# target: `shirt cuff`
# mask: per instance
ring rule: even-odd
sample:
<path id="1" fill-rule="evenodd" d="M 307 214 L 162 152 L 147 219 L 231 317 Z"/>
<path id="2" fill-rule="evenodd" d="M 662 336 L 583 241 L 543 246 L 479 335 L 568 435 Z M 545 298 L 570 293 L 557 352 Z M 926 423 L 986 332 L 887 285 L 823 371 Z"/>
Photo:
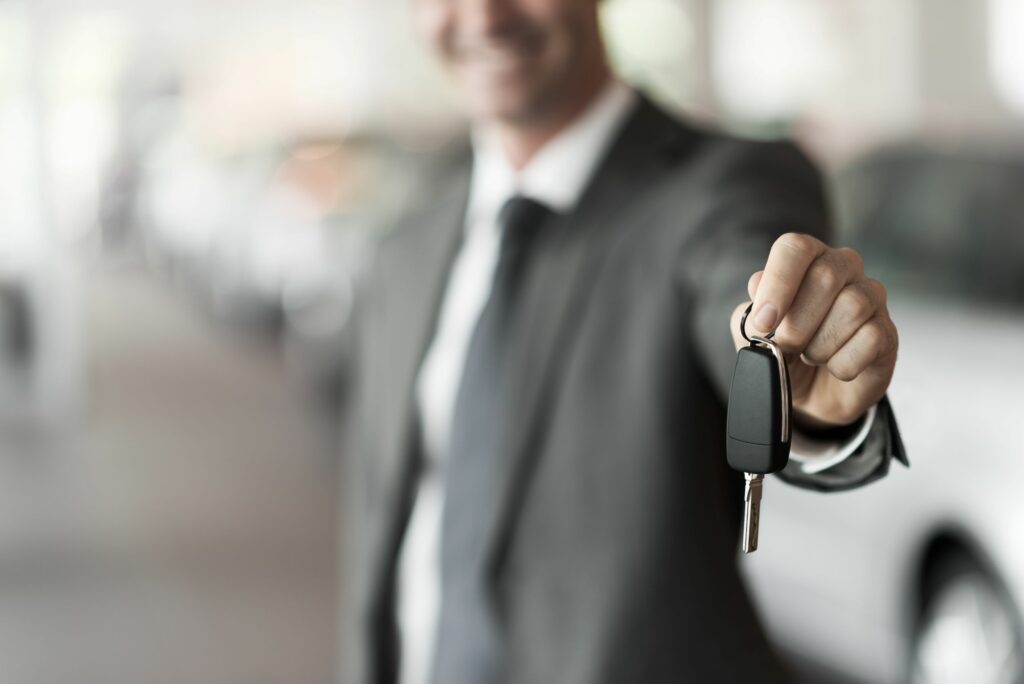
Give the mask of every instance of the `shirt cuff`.
<path id="1" fill-rule="evenodd" d="M 859 449 L 866 439 L 875 421 L 878 407 L 876 405 L 869 408 L 857 431 L 849 438 L 844 440 L 826 439 L 816 439 L 796 429 L 793 430 L 791 441 L 790 460 L 798 464 L 801 473 L 808 475 L 820 473 L 842 463 Z"/>
<path id="2" fill-rule="evenodd" d="M 896 420 L 888 397 L 883 397 L 878 404 L 874 413 L 866 413 L 862 424 L 855 424 L 837 432 L 830 431 L 810 440 L 825 444 L 824 454 L 814 457 L 804 448 L 798 448 L 795 458 L 791 448 L 791 458 L 788 466 L 776 474 L 779 478 L 795 486 L 823 492 L 843 491 L 859 487 L 885 476 L 888 472 L 891 460 L 895 459 L 905 466 L 909 464 Z M 846 451 L 845 447 L 851 447 L 853 452 L 840 459 L 840 453 Z M 863 439 L 858 439 L 865 428 L 867 433 Z M 806 465 L 818 472 L 806 472 Z M 800 438 L 809 437 L 805 432 Z M 827 451 L 830 444 L 833 450 Z M 819 450 L 812 450 L 816 455 Z"/>

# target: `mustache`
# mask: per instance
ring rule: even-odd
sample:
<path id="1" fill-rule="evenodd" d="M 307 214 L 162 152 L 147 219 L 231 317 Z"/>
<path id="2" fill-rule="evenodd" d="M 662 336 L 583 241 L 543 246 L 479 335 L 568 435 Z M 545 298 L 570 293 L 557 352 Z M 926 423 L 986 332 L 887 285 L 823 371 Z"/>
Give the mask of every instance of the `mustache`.
<path id="1" fill-rule="evenodd" d="M 544 31 L 534 25 L 523 22 L 497 31 L 480 34 L 457 33 L 452 35 L 449 45 L 452 52 L 462 57 L 470 57 L 487 56 L 496 52 L 527 52 L 538 48 L 544 40 Z"/>

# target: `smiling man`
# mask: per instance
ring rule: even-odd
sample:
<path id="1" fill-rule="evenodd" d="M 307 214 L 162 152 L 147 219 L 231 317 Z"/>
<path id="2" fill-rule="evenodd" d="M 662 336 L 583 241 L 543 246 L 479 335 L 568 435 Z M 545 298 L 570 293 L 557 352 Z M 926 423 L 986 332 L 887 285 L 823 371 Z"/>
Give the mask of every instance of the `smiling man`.
<path id="1" fill-rule="evenodd" d="M 851 488 L 880 477 L 903 452 L 885 394 L 894 369 L 898 343 L 881 284 L 866 277 L 856 252 L 827 246 L 827 212 L 818 173 L 791 144 L 745 142 L 676 121 L 610 74 L 594 0 L 413 0 L 417 24 L 458 87 L 473 125 L 473 159 L 426 182 L 423 198 L 382 244 L 358 305 L 358 374 L 353 406 L 345 585 L 345 682 L 383 684 L 790 682 L 762 632 L 735 568 L 742 479 L 725 466 L 725 398 L 739 337 L 738 314 L 752 297 L 755 328 L 771 331 L 789 356 L 794 400 L 794 459 L 782 476 L 793 483 L 822 490 Z"/>

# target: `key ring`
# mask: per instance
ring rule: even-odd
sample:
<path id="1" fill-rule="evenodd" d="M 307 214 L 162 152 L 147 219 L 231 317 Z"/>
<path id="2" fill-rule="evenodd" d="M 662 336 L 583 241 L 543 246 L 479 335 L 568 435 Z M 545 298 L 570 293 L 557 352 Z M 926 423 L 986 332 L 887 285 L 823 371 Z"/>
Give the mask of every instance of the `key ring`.
<path id="1" fill-rule="evenodd" d="M 762 339 L 769 340 L 773 338 L 775 334 L 775 330 L 768 333 L 761 338 L 756 336 L 753 339 L 747 335 L 745 328 L 745 324 L 748 316 L 751 312 L 753 307 L 753 302 L 751 302 L 743 313 L 740 324 L 741 330 L 741 334 L 745 340 L 753 345 L 757 341 Z"/>

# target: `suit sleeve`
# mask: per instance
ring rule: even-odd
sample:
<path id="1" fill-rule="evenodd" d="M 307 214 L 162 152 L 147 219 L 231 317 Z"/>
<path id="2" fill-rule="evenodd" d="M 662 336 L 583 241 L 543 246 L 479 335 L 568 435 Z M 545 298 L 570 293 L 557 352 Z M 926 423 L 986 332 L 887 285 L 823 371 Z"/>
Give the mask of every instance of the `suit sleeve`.
<path id="1" fill-rule="evenodd" d="M 763 268 L 773 242 L 785 232 L 806 233 L 830 244 L 832 235 L 824 187 L 818 170 L 792 143 L 722 142 L 708 164 L 709 191 L 704 198 L 700 225 L 680 254 L 678 278 L 691 299 L 693 341 L 699 360 L 722 401 L 727 398 L 735 360 L 735 349 L 729 328 L 730 315 L 737 305 L 749 299 L 746 288 L 750 275 Z M 872 426 L 858 448 L 845 460 L 826 470 L 807 473 L 794 461 L 779 476 L 797 486 L 826 491 L 852 488 L 884 476 L 893 457 L 907 463 L 890 405 L 885 399 L 879 405 Z"/>

